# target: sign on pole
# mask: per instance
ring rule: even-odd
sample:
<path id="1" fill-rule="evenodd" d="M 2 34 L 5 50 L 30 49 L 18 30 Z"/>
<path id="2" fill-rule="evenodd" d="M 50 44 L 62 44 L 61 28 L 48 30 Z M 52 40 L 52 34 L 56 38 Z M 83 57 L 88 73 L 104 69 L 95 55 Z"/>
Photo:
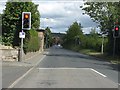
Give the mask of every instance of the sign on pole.
<path id="1" fill-rule="evenodd" d="M 19 32 L 19 38 L 25 38 L 25 32 Z"/>

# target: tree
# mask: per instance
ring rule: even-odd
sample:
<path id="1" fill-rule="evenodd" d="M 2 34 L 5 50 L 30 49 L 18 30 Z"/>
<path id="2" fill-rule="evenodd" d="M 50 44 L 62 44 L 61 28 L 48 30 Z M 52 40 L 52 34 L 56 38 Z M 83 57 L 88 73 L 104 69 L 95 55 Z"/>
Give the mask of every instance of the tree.
<path id="1" fill-rule="evenodd" d="M 116 22 L 116 18 L 119 18 L 120 14 L 120 7 L 119 9 L 120 5 L 120 2 L 86 2 L 85 5 L 88 5 L 82 9 L 86 12 L 83 14 L 88 14 L 91 18 L 91 19 L 99 24 L 99 26 L 103 32 L 106 31 L 108 32 L 108 49 L 109 53 L 112 53 L 113 43 L 114 40 L 113 35 L 113 30 L 112 32 L 114 25 L 115 20 Z M 120 54 L 120 38 L 117 39 L 116 48 L 117 54 Z"/>
<path id="2" fill-rule="evenodd" d="M 70 47 L 74 45 L 80 44 L 79 43 L 82 38 L 83 34 L 81 27 L 82 28 L 81 24 L 76 23 L 78 22 L 73 22 L 73 24 L 67 29 L 69 30 L 65 32 L 68 34 L 65 35 L 64 40 L 64 46 L 69 48 Z"/>
<path id="3" fill-rule="evenodd" d="M 2 21 L 1 17 L 2 19 L 2 14 L 0 14 L 0 44 L 2 44 L 2 28 L 1 30 L 2 25 Z"/>
<path id="4" fill-rule="evenodd" d="M 51 31 L 49 27 L 46 27 L 45 32 L 45 42 L 46 48 L 47 48 L 52 45 L 52 36 Z"/>
<path id="5" fill-rule="evenodd" d="M 39 28 L 40 22 L 40 15 L 38 10 L 37 9 L 38 5 L 33 4 L 35 3 L 29 2 L 11 2 L 14 0 L 10 0 L 6 3 L 6 7 L 3 13 L 2 18 L 2 31 L 3 41 L 5 45 L 18 46 L 19 46 L 20 42 L 19 35 L 20 30 L 21 32 L 22 26 L 21 28 L 22 24 L 22 12 L 31 12 L 31 16 L 32 18 L 31 17 L 32 26 L 31 24 L 32 28 L 31 30 L 34 30 L 34 32 L 37 32 L 33 29 Z M 29 40 L 30 35 L 30 31 L 24 31 L 26 32 L 26 36 L 25 41 L 28 40 Z M 15 0 L 18 1 L 20 0 Z"/>

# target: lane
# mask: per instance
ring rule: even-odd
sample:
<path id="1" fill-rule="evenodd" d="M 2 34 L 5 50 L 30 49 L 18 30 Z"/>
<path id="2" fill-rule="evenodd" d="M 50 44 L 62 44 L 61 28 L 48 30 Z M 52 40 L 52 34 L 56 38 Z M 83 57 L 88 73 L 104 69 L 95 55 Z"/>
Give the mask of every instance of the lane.
<path id="1" fill-rule="evenodd" d="M 81 54 L 67 50 L 63 49 L 53 48 L 48 51 L 51 53 L 47 54 L 46 55 L 45 61 L 44 59 L 41 63 L 40 63 L 38 67 L 43 68 L 57 68 L 61 67 L 74 68 L 92 68 L 102 73 L 115 82 L 118 83 L 118 73 L 119 73 L 113 66 L 110 62 L 103 61 L 97 60 L 86 55 Z"/>
<path id="2" fill-rule="evenodd" d="M 14 88 L 117 88 L 117 85 L 113 82 L 110 80 L 99 75 L 91 70 L 87 69 L 89 68 L 75 69 L 67 69 L 63 68 L 65 69 L 60 68 L 58 69 L 59 68 L 54 69 L 48 68 L 44 69 L 46 68 L 36 68 L 38 69 L 34 69 L 33 72 L 32 72 L 15 86 Z"/>
<path id="3" fill-rule="evenodd" d="M 15 88 L 117 88 L 118 86 L 118 84 L 111 79 L 106 74 L 107 72 L 108 74 L 107 70 L 111 70 L 115 71 L 111 66 L 110 68 L 110 63 L 96 60 L 88 56 L 84 55 L 74 52 L 68 50 L 55 48 L 52 48 L 47 51 L 50 53 L 44 53 L 46 56 L 32 71 L 18 83 L 15 86 Z M 104 69 L 106 69 L 105 74 L 102 73 L 101 69 L 102 70 L 104 71 Z M 99 68 L 100 72 L 96 70 L 97 68 L 98 70 Z M 111 73 L 113 73 L 112 71 Z M 115 77 L 117 77 L 116 75 Z"/>

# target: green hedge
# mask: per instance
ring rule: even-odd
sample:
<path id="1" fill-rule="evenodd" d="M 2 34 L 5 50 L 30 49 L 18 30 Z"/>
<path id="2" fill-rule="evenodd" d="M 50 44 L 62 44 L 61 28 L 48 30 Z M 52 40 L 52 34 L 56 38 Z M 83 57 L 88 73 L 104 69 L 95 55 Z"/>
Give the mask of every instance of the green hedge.
<path id="1" fill-rule="evenodd" d="M 27 38 L 24 40 L 24 51 L 25 53 L 30 52 L 35 52 L 39 50 L 40 46 L 40 41 L 38 36 L 38 32 L 34 30 L 30 30 L 30 31 L 25 32 L 30 34 L 26 34 L 29 35 L 25 37 Z"/>

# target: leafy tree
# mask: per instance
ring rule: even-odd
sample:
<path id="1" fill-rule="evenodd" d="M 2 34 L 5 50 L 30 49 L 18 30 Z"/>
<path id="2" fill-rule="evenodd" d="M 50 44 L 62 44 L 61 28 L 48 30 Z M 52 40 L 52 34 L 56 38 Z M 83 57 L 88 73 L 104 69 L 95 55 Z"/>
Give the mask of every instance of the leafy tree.
<path id="1" fill-rule="evenodd" d="M 5 45 L 19 46 L 20 42 L 19 35 L 20 30 L 21 32 L 22 26 L 21 28 L 22 24 L 22 12 L 31 12 L 31 16 L 32 30 L 36 28 L 39 28 L 40 22 L 40 15 L 38 10 L 37 9 L 38 5 L 33 4 L 35 3 L 29 2 L 10 2 L 14 0 L 10 0 L 6 3 L 6 7 L 3 13 L 2 18 L 2 31 L 3 41 Z M 24 38 L 28 40 L 29 36 L 30 38 L 30 33 L 29 31 L 25 31 L 26 33 L 26 38 Z M 20 0 L 15 0 L 18 1 Z"/>
<path id="2" fill-rule="evenodd" d="M 78 22 L 73 22 L 73 24 L 67 29 L 69 30 L 65 32 L 68 34 L 65 35 L 64 40 L 64 45 L 63 43 L 64 47 L 69 48 L 74 46 L 80 44 L 81 38 L 82 40 L 83 33 L 81 28 L 82 28 L 81 24 L 76 23 Z"/>
<path id="3" fill-rule="evenodd" d="M 2 44 L 2 14 L 0 14 L 0 44 Z"/>
<path id="4" fill-rule="evenodd" d="M 45 42 L 46 48 L 47 48 L 52 45 L 52 36 L 51 31 L 49 27 L 46 27 L 45 32 Z"/>
<path id="5" fill-rule="evenodd" d="M 108 47 L 109 53 L 112 53 L 113 43 L 114 40 L 113 35 L 113 31 L 112 31 L 114 27 L 114 23 L 116 20 L 117 17 L 119 20 L 120 12 L 120 7 L 119 9 L 120 5 L 120 2 L 86 2 L 85 5 L 88 5 L 82 9 L 86 12 L 83 14 L 88 14 L 91 18 L 91 19 L 99 24 L 99 26 L 103 32 L 106 31 L 108 32 Z M 117 54 L 120 54 L 120 39 L 119 37 L 116 41 L 116 48 Z"/>

